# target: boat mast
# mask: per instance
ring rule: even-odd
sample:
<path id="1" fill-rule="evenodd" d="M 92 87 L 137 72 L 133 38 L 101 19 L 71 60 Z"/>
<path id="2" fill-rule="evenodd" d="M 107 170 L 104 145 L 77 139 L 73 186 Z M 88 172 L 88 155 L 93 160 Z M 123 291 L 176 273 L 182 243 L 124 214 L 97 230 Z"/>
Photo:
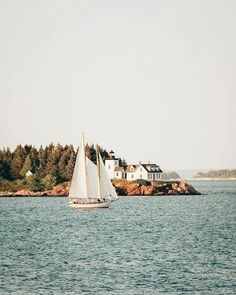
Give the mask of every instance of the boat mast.
<path id="1" fill-rule="evenodd" d="M 85 177 L 85 189 L 87 200 L 89 199 L 88 192 L 87 176 L 86 161 L 85 149 L 84 140 L 84 132 L 82 132 L 82 147 L 80 148 L 83 148 L 84 160 Z"/>
<path id="2" fill-rule="evenodd" d="M 101 184 L 100 177 L 101 179 L 100 170 L 99 153 L 98 155 L 99 151 L 98 150 L 98 146 L 96 143 L 96 158 L 97 166 L 98 182 L 98 197 L 101 198 Z"/>

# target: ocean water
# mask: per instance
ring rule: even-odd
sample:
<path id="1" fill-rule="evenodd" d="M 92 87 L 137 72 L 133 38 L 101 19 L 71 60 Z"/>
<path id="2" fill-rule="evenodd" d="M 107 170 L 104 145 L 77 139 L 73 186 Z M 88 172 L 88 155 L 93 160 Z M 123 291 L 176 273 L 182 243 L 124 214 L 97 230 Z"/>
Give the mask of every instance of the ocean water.
<path id="1" fill-rule="evenodd" d="M 92 294 L 96 295 L 113 294 L 137 295 L 162 294 L 236 294 L 236 268 L 235 264 L 236 252 L 236 181 L 193 181 L 194 186 L 208 195 L 198 196 L 129 197 L 121 197 L 119 201 L 112 203 L 112 208 L 94 211 L 78 211 L 68 207 L 66 198 L 0 198 L 0 294 Z"/>

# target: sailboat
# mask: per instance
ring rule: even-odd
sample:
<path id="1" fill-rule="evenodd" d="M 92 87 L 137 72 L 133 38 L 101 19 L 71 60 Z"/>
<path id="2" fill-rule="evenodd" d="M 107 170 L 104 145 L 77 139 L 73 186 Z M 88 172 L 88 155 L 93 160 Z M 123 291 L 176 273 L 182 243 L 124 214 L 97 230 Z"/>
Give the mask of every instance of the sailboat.
<path id="1" fill-rule="evenodd" d="M 69 205 L 74 208 L 82 209 L 103 208 L 107 208 L 110 206 L 111 202 L 118 199 L 118 197 L 112 184 L 110 180 L 100 154 L 96 146 L 96 165 L 86 156 L 85 152 L 84 135 L 82 134 L 81 142 L 76 160 L 74 169 L 68 199 L 69 197 Z"/>

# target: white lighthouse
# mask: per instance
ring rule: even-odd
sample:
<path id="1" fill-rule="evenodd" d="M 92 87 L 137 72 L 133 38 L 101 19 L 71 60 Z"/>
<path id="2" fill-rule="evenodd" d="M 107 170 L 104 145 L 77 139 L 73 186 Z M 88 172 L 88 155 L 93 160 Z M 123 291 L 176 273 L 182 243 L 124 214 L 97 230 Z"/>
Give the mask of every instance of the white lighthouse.
<path id="1" fill-rule="evenodd" d="M 115 168 L 119 167 L 119 159 L 117 158 L 115 158 L 115 153 L 111 150 L 109 153 L 109 158 L 105 159 L 105 166 L 108 174 L 111 179 L 115 178 Z"/>

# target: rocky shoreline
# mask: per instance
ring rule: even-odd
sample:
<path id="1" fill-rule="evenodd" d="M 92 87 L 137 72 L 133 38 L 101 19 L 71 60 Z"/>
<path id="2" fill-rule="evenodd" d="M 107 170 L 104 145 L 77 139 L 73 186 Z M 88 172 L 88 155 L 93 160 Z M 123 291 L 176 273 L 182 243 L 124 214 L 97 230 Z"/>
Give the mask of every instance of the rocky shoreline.
<path id="1" fill-rule="evenodd" d="M 149 182 L 145 181 L 139 182 L 133 182 L 125 180 L 113 180 L 113 184 L 115 188 L 118 195 L 123 196 L 154 196 L 177 195 L 201 195 L 201 193 L 196 190 L 193 186 L 183 181 L 161 181 Z M 24 189 L 16 192 L 10 192 L 4 191 L 0 192 L 0 197 L 26 197 L 24 196 L 31 197 L 67 197 L 69 192 L 69 186 L 65 187 L 59 184 L 51 190 L 36 192 Z"/>
<path id="2" fill-rule="evenodd" d="M 157 181 L 142 183 L 130 182 L 122 180 L 116 180 L 112 182 L 116 189 L 118 195 L 135 196 L 150 196 L 173 195 L 201 195 L 201 193 L 196 190 L 193 186 L 183 181 Z"/>

